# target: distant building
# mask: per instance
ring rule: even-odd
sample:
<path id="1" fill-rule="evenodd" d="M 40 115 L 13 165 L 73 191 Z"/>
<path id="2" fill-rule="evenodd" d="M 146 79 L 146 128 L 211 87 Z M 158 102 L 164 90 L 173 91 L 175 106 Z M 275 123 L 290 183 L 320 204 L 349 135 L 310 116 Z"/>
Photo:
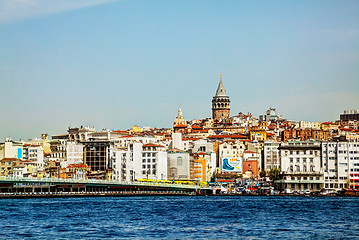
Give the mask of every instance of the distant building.
<path id="1" fill-rule="evenodd" d="M 213 98 L 212 101 L 212 118 L 215 120 L 219 121 L 223 119 L 228 118 L 230 115 L 230 100 L 226 93 L 222 80 L 222 75 L 220 75 L 220 82 L 217 89 L 216 94 Z"/>
<path id="2" fill-rule="evenodd" d="M 320 141 L 328 141 L 329 137 L 329 131 L 324 130 L 310 129 L 288 129 L 281 132 L 281 137 L 282 141 L 295 140 L 305 141 L 309 140 Z"/>
<path id="3" fill-rule="evenodd" d="M 14 158 L 23 159 L 23 144 L 19 142 L 12 141 L 11 139 L 8 139 L 4 142 L 6 143 L 0 143 L 0 160 L 4 158 Z"/>
<path id="4" fill-rule="evenodd" d="M 315 129 L 320 130 L 321 128 L 321 123 L 319 122 L 311 122 L 301 121 L 297 124 L 296 128 L 297 127 L 301 129 Z"/>
<path id="5" fill-rule="evenodd" d="M 276 109 L 270 107 L 266 112 L 266 114 L 264 115 L 260 115 L 259 118 L 260 121 L 264 121 L 266 122 L 273 121 L 277 121 L 282 119 L 282 115 L 277 115 L 276 113 Z"/>
<path id="6" fill-rule="evenodd" d="M 78 141 L 76 142 L 84 141 L 88 141 L 89 137 L 88 136 L 89 134 L 94 132 L 97 131 L 93 128 L 80 126 L 82 127 L 78 128 L 73 128 L 69 127 L 68 130 L 68 137 L 70 141 Z"/>
<path id="7" fill-rule="evenodd" d="M 359 110 L 345 110 L 343 115 L 342 113 L 340 116 L 340 120 L 342 121 L 355 120 L 359 121 Z"/>
<path id="8" fill-rule="evenodd" d="M 178 110 L 178 114 L 174 121 L 174 125 L 173 123 L 174 126 L 179 125 L 185 125 L 184 116 L 183 118 L 182 110 L 180 107 Z"/>

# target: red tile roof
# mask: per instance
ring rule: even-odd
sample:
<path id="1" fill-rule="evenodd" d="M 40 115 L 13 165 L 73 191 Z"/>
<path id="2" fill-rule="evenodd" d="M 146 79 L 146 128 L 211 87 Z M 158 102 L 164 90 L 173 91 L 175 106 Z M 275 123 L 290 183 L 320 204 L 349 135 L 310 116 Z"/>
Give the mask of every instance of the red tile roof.
<path id="1" fill-rule="evenodd" d="M 156 144 L 150 143 L 146 144 L 144 144 L 143 147 L 164 147 L 164 146 Z"/>
<path id="2" fill-rule="evenodd" d="M 187 137 L 189 138 L 182 138 L 183 141 L 188 141 L 193 140 L 191 141 L 195 140 L 198 140 L 202 138 L 193 138 Z"/>
<path id="3" fill-rule="evenodd" d="M 4 158 L 0 161 L 13 161 L 20 160 L 22 159 L 14 158 Z"/>
<path id="4" fill-rule="evenodd" d="M 85 164 L 71 164 L 67 166 L 69 167 L 68 168 L 72 167 L 75 168 L 86 168 L 89 166 Z"/>
<path id="5" fill-rule="evenodd" d="M 207 138 L 213 139 L 217 139 L 230 138 L 234 139 L 235 138 L 247 138 L 246 136 L 238 134 L 234 134 L 236 135 L 212 135 Z"/>
<path id="6" fill-rule="evenodd" d="M 174 126 L 174 128 L 185 128 L 188 126 L 186 125 L 181 124 Z"/>
<path id="7" fill-rule="evenodd" d="M 245 153 L 257 153 L 253 151 L 246 150 L 246 151 L 243 152 Z"/>
<path id="8" fill-rule="evenodd" d="M 126 135 L 124 136 L 120 137 L 122 138 L 128 138 L 133 136 L 131 135 Z"/>
<path id="9" fill-rule="evenodd" d="M 196 154 L 200 155 L 210 155 L 208 153 L 202 152 L 200 152 Z"/>

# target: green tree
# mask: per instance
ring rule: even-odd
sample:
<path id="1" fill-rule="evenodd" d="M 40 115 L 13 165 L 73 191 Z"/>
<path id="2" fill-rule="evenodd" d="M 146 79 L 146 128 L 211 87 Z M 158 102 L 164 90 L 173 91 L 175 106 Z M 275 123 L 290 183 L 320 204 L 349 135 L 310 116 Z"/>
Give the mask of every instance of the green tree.
<path id="1" fill-rule="evenodd" d="M 267 171 L 263 170 L 261 171 L 260 171 L 259 175 L 261 178 L 266 177 L 266 172 Z"/>
<path id="2" fill-rule="evenodd" d="M 268 174 L 268 178 L 269 177 L 271 181 L 279 180 L 280 179 L 279 174 L 279 169 L 277 168 L 273 168 L 272 170 L 271 168 Z"/>

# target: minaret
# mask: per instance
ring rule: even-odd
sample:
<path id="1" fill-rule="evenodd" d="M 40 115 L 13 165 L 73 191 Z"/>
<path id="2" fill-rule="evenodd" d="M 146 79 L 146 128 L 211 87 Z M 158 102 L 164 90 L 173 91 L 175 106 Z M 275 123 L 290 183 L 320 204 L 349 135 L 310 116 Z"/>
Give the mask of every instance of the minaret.
<path id="1" fill-rule="evenodd" d="M 220 81 L 215 95 L 212 100 L 212 118 L 215 120 L 220 120 L 226 118 L 230 116 L 230 100 L 226 93 L 222 80 L 222 74 L 220 74 Z"/>

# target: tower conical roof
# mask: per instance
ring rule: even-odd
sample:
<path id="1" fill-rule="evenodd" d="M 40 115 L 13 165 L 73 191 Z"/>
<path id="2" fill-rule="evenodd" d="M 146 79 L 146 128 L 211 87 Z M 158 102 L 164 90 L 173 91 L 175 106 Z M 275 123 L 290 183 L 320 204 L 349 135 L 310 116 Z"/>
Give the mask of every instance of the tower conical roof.
<path id="1" fill-rule="evenodd" d="M 215 97 L 228 97 L 226 93 L 225 89 L 223 85 L 222 79 L 222 75 L 220 75 L 220 80 L 216 93 Z"/>

